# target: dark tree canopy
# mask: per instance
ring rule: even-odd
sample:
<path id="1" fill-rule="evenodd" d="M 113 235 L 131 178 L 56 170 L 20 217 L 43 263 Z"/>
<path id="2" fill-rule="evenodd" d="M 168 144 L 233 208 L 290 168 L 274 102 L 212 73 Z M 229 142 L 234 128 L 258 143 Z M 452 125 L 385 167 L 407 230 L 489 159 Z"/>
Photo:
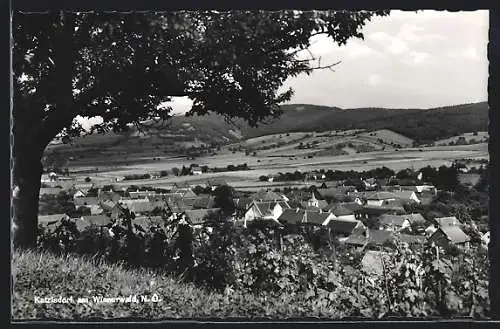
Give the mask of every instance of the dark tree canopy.
<path id="1" fill-rule="evenodd" d="M 36 239 L 37 210 L 42 166 L 39 162 L 48 143 L 58 135 L 67 138 L 82 134 L 82 128 L 75 118 L 101 116 L 104 122 L 94 126 L 91 132 L 118 131 L 127 130 L 129 124 L 134 124 L 139 128 L 158 126 L 158 122 L 166 122 L 171 116 L 171 108 L 161 105 L 175 96 L 188 96 L 194 103 L 188 115 L 201 115 L 211 112 L 223 115 L 227 119 L 240 118 L 252 125 L 280 116 L 279 104 L 292 98 L 292 90 L 279 91 L 285 80 L 301 73 L 310 73 L 315 69 L 330 68 L 337 63 L 327 63 L 322 66 L 318 59 L 299 57 L 300 52 L 310 47 L 310 36 L 325 34 L 340 45 L 355 37 L 362 38 L 361 27 L 375 15 L 387 15 L 389 11 L 289 11 L 182 11 L 159 13 L 90 13 L 52 12 L 40 14 L 14 13 L 13 18 L 14 150 L 14 183 L 18 191 L 14 200 L 14 218 L 17 229 L 14 240 L 15 245 L 34 246 Z"/>
<path id="2" fill-rule="evenodd" d="M 386 11 L 370 12 L 328 11 L 274 11 L 188 12 L 118 14 L 114 13 L 81 13 L 15 14 L 13 23 L 16 108 L 29 116 L 21 124 L 34 127 L 46 120 L 53 128 L 47 138 L 66 127 L 68 133 L 80 133 L 79 129 L 69 129 L 75 116 L 102 116 L 104 124 L 94 127 L 99 131 L 107 128 L 126 129 L 128 123 L 136 123 L 150 119 L 167 119 L 170 115 L 170 108 L 156 108 L 172 96 L 188 96 L 195 102 L 190 114 L 204 114 L 210 111 L 219 113 L 229 118 L 240 117 L 254 125 L 267 118 L 280 115 L 278 105 L 292 96 L 291 90 L 278 94 L 278 90 L 286 79 L 301 73 L 310 73 L 314 68 L 315 61 L 296 58 L 298 50 L 308 48 L 310 35 L 329 34 L 337 44 L 345 44 L 350 37 L 362 37 L 361 28 L 374 15 L 386 15 Z M 69 93 L 66 108 L 58 108 L 58 100 L 64 92 Z M 58 118 L 47 120 L 56 114 Z"/>

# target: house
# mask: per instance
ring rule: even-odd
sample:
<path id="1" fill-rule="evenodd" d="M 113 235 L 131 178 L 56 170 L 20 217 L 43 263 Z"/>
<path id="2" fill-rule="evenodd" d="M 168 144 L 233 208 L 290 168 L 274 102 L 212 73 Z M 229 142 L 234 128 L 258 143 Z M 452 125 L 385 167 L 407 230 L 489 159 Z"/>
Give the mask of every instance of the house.
<path id="1" fill-rule="evenodd" d="M 131 199 L 142 199 L 147 198 L 154 195 L 156 193 L 153 191 L 142 191 L 136 190 L 138 191 L 130 191 L 129 194 Z"/>
<path id="2" fill-rule="evenodd" d="M 360 234 L 352 234 L 343 242 L 348 245 L 349 245 L 363 249 L 367 248 L 372 249 L 379 249 L 386 245 L 394 240 L 393 232 L 388 231 L 371 229 L 367 229 Z"/>
<path id="3" fill-rule="evenodd" d="M 86 193 L 81 190 L 76 190 L 73 195 L 73 198 L 85 197 L 86 195 Z"/>
<path id="4" fill-rule="evenodd" d="M 164 201 L 157 201 L 153 202 L 146 198 L 146 199 L 123 200 L 119 202 L 135 214 L 140 214 L 149 213 L 156 209 L 164 210 L 167 206 L 167 203 Z"/>
<path id="5" fill-rule="evenodd" d="M 191 188 L 175 188 L 169 193 L 173 194 L 177 194 L 181 196 L 183 198 L 195 198 L 198 196 L 193 191 Z"/>
<path id="6" fill-rule="evenodd" d="M 433 220 L 435 224 L 440 227 L 449 226 L 460 226 L 463 224 L 454 216 L 451 216 L 447 217 L 440 217 L 436 218 Z"/>
<path id="7" fill-rule="evenodd" d="M 50 225 L 58 223 L 62 220 L 64 219 L 68 219 L 69 218 L 67 214 L 61 213 L 57 214 L 43 215 L 38 215 L 38 224 L 45 225 Z"/>
<path id="8" fill-rule="evenodd" d="M 249 198 L 255 201 L 263 202 L 264 201 L 284 201 L 288 202 L 289 200 L 287 197 L 281 194 L 271 191 L 263 189 L 251 195 Z"/>
<path id="9" fill-rule="evenodd" d="M 378 186 L 377 180 L 374 178 L 368 178 L 370 179 L 366 179 L 362 180 L 363 185 L 365 189 L 365 190 L 370 191 L 376 190 Z"/>
<path id="10" fill-rule="evenodd" d="M 83 197 L 78 197 L 73 199 L 73 200 L 75 207 L 91 205 L 98 205 L 100 201 L 98 197 L 94 196 L 87 196 Z"/>
<path id="11" fill-rule="evenodd" d="M 385 272 L 391 259 L 391 255 L 389 253 L 382 251 L 369 250 L 365 252 L 365 253 L 361 261 L 362 269 L 368 274 L 380 276 L 384 275 Z"/>
<path id="12" fill-rule="evenodd" d="M 87 191 L 95 187 L 94 183 L 90 183 L 80 182 L 82 183 L 77 183 L 73 185 L 75 189 L 83 191 L 85 193 L 87 193 Z"/>
<path id="13" fill-rule="evenodd" d="M 350 191 L 350 189 L 345 187 L 329 187 L 331 188 L 319 189 L 316 191 L 320 193 L 321 199 L 328 199 L 328 200 L 332 199 L 338 201 L 353 201 L 355 197 L 351 197 L 352 193 L 357 193 L 354 191 Z"/>
<path id="14" fill-rule="evenodd" d="M 205 224 L 209 218 L 210 214 L 217 214 L 220 212 L 220 208 L 214 208 L 210 209 L 200 209 L 186 210 L 185 212 L 186 218 L 189 223 L 194 226 L 199 226 Z"/>
<path id="15" fill-rule="evenodd" d="M 139 216 L 135 218 L 134 217 L 131 222 L 134 228 L 145 232 L 149 232 L 153 226 L 162 226 L 164 223 L 164 219 L 160 216 Z"/>
<path id="16" fill-rule="evenodd" d="M 233 199 L 235 206 L 238 211 L 246 211 L 248 207 L 254 200 L 248 197 L 242 197 L 240 198 L 235 198 Z"/>
<path id="17" fill-rule="evenodd" d="M 100 204 L 91 204 L 93 205 L 89 205 L 81 206 L 77 207 L 77 210 L 81 210 L 81 208 L 87 208 L 91 215 L 98 215 L 103 213 L 104 211 Z"/>
<path id="18" fill-rule="evenodd" d="M 361 234 L 367 229 L 362 222 L 357 220 L 344 220 L 334 219 L 330 220 L 327 226 L 330 230 L 330 234 L 337 237 L 340 242 L 345 241 L 350 235 L 355 234 Z"/>
<path id="19" fill-rule="evenodd" d="M 407 230 L 411 230 L 411 224 L 409 220 L 409 219 L 404 216 L 400 215 L 386 214 L 382 214 L 379 218 L 378 222 L 379 226 L 379 230 L 396 231 L 401 231 L 407 229 Z"/>
<path id="20" fill-rule="evenodd" d="M 168 197 L 166 201 L 166 206 L 171 212 L 176 213 L 180 213 L 193 209 L 192 204 L 193 206 L 194 200 L 195 199 L 183 199 L 179 197 Z M 188 203 L 187 201 L 193 201 Z"/>
<path id="21" fill-rule="evenodd" d="M 433 195 L 437 194 L 437 190 L 434 185 L 423 184 L 420 184 L 416 185 L 406 185 L 394 187 L 400 190 L 403 190 L 412 191 L 418 194 L 422 193 L 427 192 Z"/>
<path id="22" fill-rule="evenodd" d="M 407 212 L 402 205 L 400 200 L 395 200 L 387 203 L 382 206 L 365 206 L 358 211 L 361 218 L 369 219 L 376 218 L 383 214 L 404 214 Z"/>
<path id="23" fill-rule="evenodd" d="M 113 191 L 99 191 L 98 196 L 99 200 L 102 201 L 111 201 L 116 203 L 117 202 L 121 199 L 121 196 L 117 193 Z"/>
<path id="24" fill-rule="evenodd" d="M 279 218 L 285 209 L 290 209 L 290 206 L 284 201 L 270 201 L 262 202 L 252 201 L 252 202 L 247 209 L 243 218 L 244 222 L 244 226 L 247 227 L 247 223 L 254 220 L 258 219 L 271 220 L 279 223 L 277 219 Z"/>
<path id="25" fill-rule="evenodd" d="M 284 209 L 282 213 L 278 218 L 278 221 L 284 225 L 289 227 L 296 226 L 300 225 L 303 222 L 305 211 L 297 208 L 298 209 Z"/>
<path id="26" fill-rule="evenodd" d="M 401 242 L 405 243 L 409 245 L 415 244 L 419 244 L 421 245 L 426 243 L 427 239 L 425 236 L 420 235 L 408 234 L 399 233 L 394 235 L 394 239 Z"/>
<path id="27" fill-rule="evenodd" d="M 470 237 L 461 230 L 459 226 L 453 226 L 444 226 L 440 227 L 430 236 L 428 240 L 434 243 L 439 246 L 443 247 L 447 247 L 451 245 L 456 245 L 454 246 L 465 248 L 463 249 L 468 249 L 470 244 Z"/>
<path id="28" fill-rule="evenodd" d="M 202 174 L 202 170 L 200 166 L 199 165 L 195 165 L 191 167 L 191 174 L 194 175 L 200 175 Z"/>
<path id="29" fill-rule="evenodd" d="M 453 226 L 458 226 L 458 227 L 462 226 L 462 223 L 454 216 L 451 216 L 447 217 L 442 217 L 434 218 L 431 222 L 433 223 L 425 229 L 425 235 L 430 236 L 437 231 L 440 227 Z"/>
<path id="30" fill-rule="evenodd" d="M 224 179 L 215 177 L 217 178 L 215 178 L 209 179 L 207 182 L 207 186 L 211 188 L 212 191 L 214 191 L 217 187 L 222 186 L 226 186 L 228 185 L 226 181 Z"/>
<path id="31" fill-rule="evenodd" d="M 214 208 L 215 206 L 215 197 L 210 195 L 205 195 L 207 196 L 199 196 L 195 198 L 193 203 L 192 206 L 193 209 L 207 209 Z"/>
<path id="32" fill-rule="evenodd" d="M 353 206 L 347 206 L 343 203 L 333 203 L 335 204 L 330 204 L 325 210 L 332 213 L 340 220 L 349 220 L 353 221 L 357 219 L 353 210 Z M 353 203 L 358 206 L 357 203 Z"/>
<path id="33" fill-rule="evenodd" d="M 40 196 L 49 195 L 57 196 L 60 193 L 64 191 L 64 189 L 60 187 L 42 187 L 41 189 L 40 187 L 39 194 Z"/>
<path id="34" fill-rule="evenodd" d="M 310 207 L 314 207 L 319 209 L 323 209 L 327 207 L 328 207 L 328 203 L 324 200 L 321 200 L 317 199 L 314 192 L 311 192 L 311 197 L 306 201 L 301 202 L 301 205 L 305 208 Z"/>
<path id="35" fill-rule="evenodd" d="M 480 174 L 474 173 L 458 173 L 458 179 L 461 184 L 465 186 L 474 186 L 479 182 L 480 178 Z"/>
<path id="36" fill-rule="evenodd" d="M 402 200 L 405 204 L 412 203 L 417 203 L 417 204 L 421 202 L 420 200 L 414 191 L 404 190 L 400 190 L 402 191 L 395 191 L 391 192 L 396 196 L 397 199 Z"/>
<path id="37" fill-rule="evenodd" d="M 381 230 L 377 230 L 369 229 L 368 231 L 367 229 L 368 240 L 367 247 L 370 248 L 378 248 L 382 247 L 387 244 L 392 242 L 394 240 L 394 236 L 392 232 L 388 231 Z"/>
<path id="38" fill-rule="evenodd" d="M 54 172 L 49 172 L 48 175 L 50 181 L 56 181 L 58 177 L 58 175 Z"/>
<path id="39" fill-rule="evenodd" d="M 366 205 L 369 206 L 376 206 L 380 207 L 384 205 L 388 205 L 390 201 L 394 201 L 399 198 L 394 194 L 395 193 L 380 191 L 382 192 L 377 192 L 371 195 L 369 195 L 366 199 L 367 201 Z"/>
<path id="40" fill-rule="evenodd" d="M 334 214 L 328 212 L 306 211 L 305 211 L 303 219 L 302 224 L 316 226 L 327 226 L 331 220 L 332 220 L 336 218 Z"/>

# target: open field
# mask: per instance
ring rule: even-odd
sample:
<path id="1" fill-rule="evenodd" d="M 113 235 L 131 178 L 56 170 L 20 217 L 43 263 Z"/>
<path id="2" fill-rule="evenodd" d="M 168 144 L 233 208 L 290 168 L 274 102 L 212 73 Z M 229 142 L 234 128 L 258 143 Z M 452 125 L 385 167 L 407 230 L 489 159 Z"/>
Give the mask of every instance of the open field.
<path id="1" fill-rule="evenodd" d="M 371 132 L 367 132 L 359 135 L 370 139 L 375 141 L 380 140 L 387 144 L 398 144 L 404 147 L 407 146 L 411 146 L 413 142 L 413 139 L 409 138 L 397 133 L 387 129 L 384 129 L 375 131 Z"/>
<path id="2" fill-rule="evenodd" d="M 471 133 L 466 133 L 456 136 L 445 139 L 439 140 L 435 142 L 435 145 L 447 145 L 451 142 L 456 143 L 457 141 L 460 137 L 464 137 L 468 144 L 472 141 L 470 140 L 481 141 L 485 141 L 489 136 L 488 132 L 486 131 L 479 131 L 475 137 L 473 132 L 469 132 Z"/>
<path id="3" fill-rule="evenodd" d="M 393 150 L 376 151 L 335 156 L 317 156 L 310 158 L 306 156 L 284 157 L 273 157 L 261 155 L 254 156 L 246 155 L 242 152 L 220 154 L 216 156 L 201 157 L 194 160 L 178 157 L 166 157 L 155 160 L 145 158 L 137 159 L 141 162 L 128 165 L 121 163 L 105 163 L 87 164 L 86 169 L 98 167 L 99 171 L 95 173 L 88 173 L 76 174 L 80 179 L 90 176 L 98 184 L 114 183 L 120 185 L 152 185 L 160 187 L 167 187 L 179 182 L 187 181 L 192 184 L 205 183 L 208 178 L 223 177 L 232 185 L 251 188 L 265 186 L 273 186 L 274 184 L 258 182 L 260 176 L 287 172 L 317 170 L 321 169 L 344 170 L 355 170 L 360 171 L 385 166 L 394 170 L 399 170 L 412 167 L 416 169 L 429 165 L 437 167 L 443 165 L 448 165 L 456 159 L 488 159 L 488 149 L 486 143 L 469 145 L 425 147 L 420 149 L 414 148 L 401 149 L 397 151 Z M 116 182 L 116 178 L 131 174 L 139 174 L 157 172 L 161 170 L 170 170 L 175 167 L 188 166 L 193 163 L 215 167 L 225 167 L 230 164 L 236 165 L 246 163 L 252 170 L 215 173 L 209 173 L 196 176 L 170 176 L 156 179 L 136 180 L 131 180 Z M 74 166 L 69 169 L 74 172 L 85 168 L 79 166 Z"/>

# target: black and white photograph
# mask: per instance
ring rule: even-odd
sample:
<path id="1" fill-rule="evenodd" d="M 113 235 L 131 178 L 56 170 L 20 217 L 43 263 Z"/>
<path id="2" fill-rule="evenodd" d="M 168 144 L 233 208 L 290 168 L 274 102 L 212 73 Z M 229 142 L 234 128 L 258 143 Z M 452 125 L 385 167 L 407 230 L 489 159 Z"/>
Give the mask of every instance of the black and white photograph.
<path id="1" fill-rule="evenodd" d="M 51 10 L 42 12 L 13 11 L 11 18 L 11 283 L 11 321 L 205 321 L 291 321 L 299 319 L 326 321 L 417 319 L 491 320 L 490 293 L 489 153 L 488 56 L 489 10 L 281 10 L 184 10 L 132 12 Z"/>

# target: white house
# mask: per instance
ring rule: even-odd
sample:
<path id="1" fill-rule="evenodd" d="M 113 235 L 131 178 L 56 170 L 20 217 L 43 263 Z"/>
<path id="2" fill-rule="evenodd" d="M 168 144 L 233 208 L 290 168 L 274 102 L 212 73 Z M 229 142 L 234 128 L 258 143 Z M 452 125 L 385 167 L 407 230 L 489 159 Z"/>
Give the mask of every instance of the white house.
<path id="1" fill-rule="evenodd" d="M 391 201 L 395 201 L 397 198 L 395 194 L 390 192 L 380 191 L 382 192 L 378 192 L 371 195 L 366 198 L 367 202 L 367 206 L 376 206 L 380 207 L 384 205 L 384 203 L 387 203 Z"/>
<path id="2" fill-rule="evenodd" d="M 192 166 L 191 169 L 191 173 L 194 175 L 200 175 L 202 174 L 202 170 L 201 167 L 197 166 Z"/>
<path id="3" fill-rule="evenodd" d="M 393 193 L 396 197 L 397 198 L 405 202 L 411 202 L 418 203 L 422 202 L 420 200 L 414 191 L 404 190 L 400 190 L 402 191 L 393 191 Z"/>
<path id="4" fill-rule="evenodd" d="M 244 218 L 244 225 L 246 228 L 247 222 L 252 221 L 258 219 L 271 220 L 279 223 L 278 219 L 281 215 L 285 209 L 290 209 L 290 206 L 284 201 L 266 201 L 262 202 L 256 201 L 252 201 L 248 207 L 245 213 Z"/>

